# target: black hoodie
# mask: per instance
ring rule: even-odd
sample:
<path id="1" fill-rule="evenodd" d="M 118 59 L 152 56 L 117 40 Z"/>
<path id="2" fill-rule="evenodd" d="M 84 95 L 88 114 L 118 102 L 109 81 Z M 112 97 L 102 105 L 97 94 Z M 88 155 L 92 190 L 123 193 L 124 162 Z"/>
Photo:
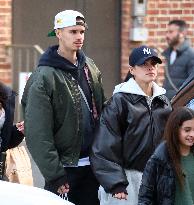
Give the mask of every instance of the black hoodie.
<path id="1" fill-rule="evenodd" d="M 69 72 L 73 77 L 73 78 L 77 80 L 79 85 L 83 91 L 84 93 L 90 108 L 91 111 L 92 109 L 92 92 L 89 86 L 84 70 L 84 68 L 86 64 L 86 58 L 84 53 L 80 49 L 77 53 L 78 66 L 73 64 L 68 60 L 61 56 L 57 53 L 58 45 L 54 45 L 56 46 L 49 47 L 45 53 L 41 56 L 38 66 L 47 66 L 62 70 L 66 72 Z M 89 111 L 83 98 L 81 98 L 82 100 L 81 104 L 82 106 L 82 125 L 83 141 L 80 156 L 80 158 L 86 157 L 89 155 L 89 151 L 92 140 L 93 131 L 94 125 L 93 117 Z"/>
<path id="2" fill-rule="evenodd" d="M 54 45 L 56 46 L 49 47 L 45 53 L 40 58 L 38 66 L 49 66 L 54 68 L 63 70 L 63 71 L 71 73 L 72 77 L 77 80 L 81 88 L 83 89 L 84 93 L 85 94 L 89 104 L 91 107 L 92 109 L 92 105 L 91 92 L 88 85 L 86 77 L 84 73 L 84 67 L 86 62 L 86 58 L 84 53 L 80 49 L 77 53 L 78 66 L 77 64 L 77 66 L 73 64 L 68 60 L 61 56 L 57 54 L 58 45 Z"/>

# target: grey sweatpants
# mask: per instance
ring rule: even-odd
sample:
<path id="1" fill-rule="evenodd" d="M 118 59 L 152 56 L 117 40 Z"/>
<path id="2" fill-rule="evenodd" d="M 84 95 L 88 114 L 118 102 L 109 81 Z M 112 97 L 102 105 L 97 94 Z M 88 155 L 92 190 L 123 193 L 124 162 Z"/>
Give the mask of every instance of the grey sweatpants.
<path id="1" fill-rule="evenodd" d="M 128 196 L 127 195 L 127 200 L 120 200 L 112 197 L 112 194 L 109 194 L 105 192 L 102 186 L 99 187 L 98 196 L 100 201 L 100 205 L 137 205 L 138 201 L 138 197 L 139 189 L 141 182 L 142 177 L 142 173 L 138 171 L 132 170 L 125 170 L 125 171 L 129 184 L 127 188 Z"/>

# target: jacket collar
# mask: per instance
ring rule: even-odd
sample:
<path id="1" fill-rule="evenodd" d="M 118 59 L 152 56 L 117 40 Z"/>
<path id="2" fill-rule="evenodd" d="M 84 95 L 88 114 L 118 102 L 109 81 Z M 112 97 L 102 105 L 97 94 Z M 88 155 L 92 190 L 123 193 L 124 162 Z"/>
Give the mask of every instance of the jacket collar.
<path id="1" fill-rule="evenodd" d="M 189 39 L 185 39 L 185 40 L 177 49 L 177 55 L 181 55 L 182 51 L 183 52 L 190 47 L 191 43 L 190 43 Z M 172 48 L 170 47 L 168 47 L 162 54 L 163 56 L 168 57 L 169 57 L 171 52 L 172 52 Z"/>
<path id="2" fill-rule="evenodd" d="M 122 83 L 116 86 L 115 87 L 113 94 L 120 92 L 125 93 L 129 93 L 147 97 L 147 96 L 143 91 L 138 84 L 134 79 L 135 78 L 131 78 L 126 82 Z M 166 90 L 163 88 L 159 86 L 154 82 L 153 83 L 153 95 L 152 97 L 154 98 L 158 96 L 162 95 L 166 93 Z"/>
<path id="3" fill-rule="evenodd" d="M 136 102 L 143 100 L 141 99 L 145 99 L 145 96 L 138 95 L 132 94 L 134 95 L 130 95 L 131 102 L 134 104 L 138 103 Z M 168 105 L 169 104 L 167 98 L 166 99 L 165 95 L 161 95 L 154 98 L 158 100 L 162 103 Z"/>

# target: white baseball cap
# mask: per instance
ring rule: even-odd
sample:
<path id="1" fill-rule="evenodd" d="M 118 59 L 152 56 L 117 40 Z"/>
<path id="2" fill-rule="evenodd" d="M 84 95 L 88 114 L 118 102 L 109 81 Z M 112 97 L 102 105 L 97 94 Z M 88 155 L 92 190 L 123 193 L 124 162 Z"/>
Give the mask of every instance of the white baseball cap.
<path id="1" fill-rule="evenodd" d="M 71 26 L 79 25 L 83 25 L 83 26 L 87 27 L 87 24 L 86 24 L 84 16 L 79 12 L 74 10 L 67 10 L 60 12 L 55 16 L 54 23 L 54 30 L 48 33 L 49 38 L 51 36 L 56 36 L 55 31 L 55 29 L 63 28 Z M 78 16 L 79 17 L 85 22 L 83 23 L 78 21 L 78 22 L 76 21 Z"/>

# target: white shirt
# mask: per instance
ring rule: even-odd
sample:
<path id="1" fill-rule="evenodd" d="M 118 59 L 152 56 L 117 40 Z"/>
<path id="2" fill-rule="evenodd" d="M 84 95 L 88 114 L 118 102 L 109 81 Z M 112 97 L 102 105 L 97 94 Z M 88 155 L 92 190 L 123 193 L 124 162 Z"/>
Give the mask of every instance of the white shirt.
<path id="1" fill-rule="evenodd" d="M 170 65 L 172 65 L 176 59 L 177 56 L 177 52 L 173 50 L 170 55 Z"/>

